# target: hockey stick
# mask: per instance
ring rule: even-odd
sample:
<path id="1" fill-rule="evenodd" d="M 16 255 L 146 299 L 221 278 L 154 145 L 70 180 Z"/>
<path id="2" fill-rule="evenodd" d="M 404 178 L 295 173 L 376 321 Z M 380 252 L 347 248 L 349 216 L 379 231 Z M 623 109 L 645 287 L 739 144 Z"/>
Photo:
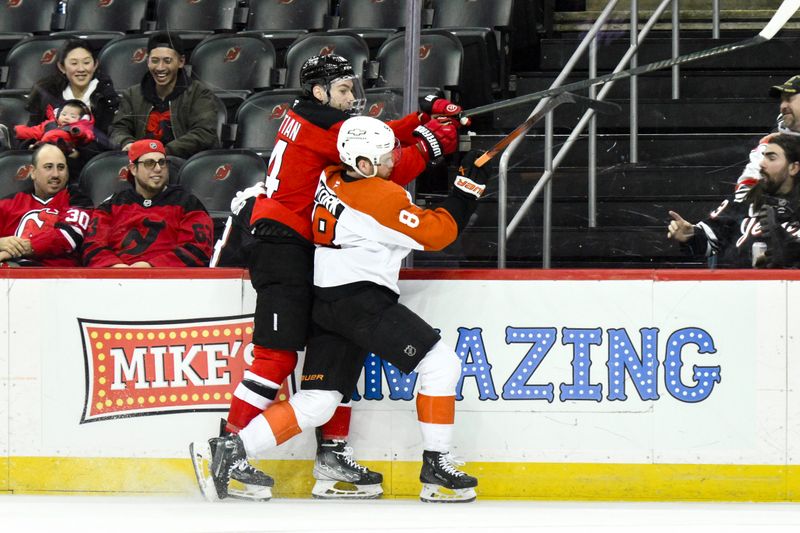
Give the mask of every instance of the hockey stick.
<path id="1" fill-rule="evenodd" d="M 560 105 L 566 103 L 574 103 L 586 108 L 592 109 L 600 113 L 607 114 L 613 114 L 620 111 L 620 107 L 615 103 L 596 100 L 581 96 L 568 92 L 563 92 L 548 100 L 540 110 L 532 115 L 473 162 L 475 167 L 481 167 L 509 145 L 517 138 L 528 131 L 548 113 Z"/>
<path id="2" fill-rule="evenodd" d="M 477 107 L 463 112 L 463 117 L 470 117 L 558 95 L 568 91 L 579 91 L 594 85 L 604 84 L 609 82 L 655 71 L 705 58 L 728 53 L 761 44 L 772 39 L 791 17 L 800 7 L 800 0 L 784 0 L 772 18 L 758 35 L 739 42 L 727 44 L 700 51 L 690 53 L 671 59 L 662 60 L 626 70 L 568 84 L 512 98 L 504 101 Z"/>

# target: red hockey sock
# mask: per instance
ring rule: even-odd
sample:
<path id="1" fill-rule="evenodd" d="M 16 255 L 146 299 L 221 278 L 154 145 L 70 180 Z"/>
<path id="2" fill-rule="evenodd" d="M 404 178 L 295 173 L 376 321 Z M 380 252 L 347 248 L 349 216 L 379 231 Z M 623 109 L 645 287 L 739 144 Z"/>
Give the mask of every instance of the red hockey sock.
<path id="1" fill-rule="evenodd" d="M 349 434 L 349 430 L 351 415 L 351 408 L 349 404 L 346 405 L 339 405 L 336 409 L 332 417 L 321 427 L 322 437 L 323 440 L 346 440 Z"/>
<path id="2" fill-rule="evenodd" d="M 247 425 L 252 420 L 258 415 L 264 411 L 260 408 L 252 405 L 236 397 L 233 397 L 227 419 L 226 431 L 233 433 L 237 433 Z"/>

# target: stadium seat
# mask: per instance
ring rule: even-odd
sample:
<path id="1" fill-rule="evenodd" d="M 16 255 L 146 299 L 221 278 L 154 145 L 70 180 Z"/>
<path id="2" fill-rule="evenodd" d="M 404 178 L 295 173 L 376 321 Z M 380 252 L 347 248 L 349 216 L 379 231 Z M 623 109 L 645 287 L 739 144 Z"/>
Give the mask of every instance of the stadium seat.
<path id="1" fill-rule="evenodd" d="M 33 167 L 31 161 L 31 151 L 27 150 L 9 150 L 0 152 L 0 199 L 21 191 L 33 191 L 33 184 L 29 177 Z"/>
<path id="2" fill-rule="evenodd" d="M 148 0 L 68 0 L 64 30 L 71 31 L 114 31 L 126 33 L 141 31 L 146 17 Z"/>
<path id="3" fill-rule="evenodd" d="M 300 88 L 299 75 L 301 66 L 310 56 L 336 54 L 346 58 L 350 61 L 356 74 L 363 77 L 365 66 L 369 60 L 369 48 L 366 42 L 357 34 L 349 32 L 338 32 L 334 34 L 327 32 L 317 32 L 300 37 L 287 49 L 286 60 L 287 71 L 286 76 L 286 88 Z"/>
<path id="4" fill-rule="evenodd" d="M 49 32 L 52 28 L 52 21 L 59 0 L 39 0 L 35 1 L 7 0 L 0 4 L 0 32 L 13 32 L 42 33 Z"/>
<path id="5" fill-rule="evenodd" d="M 251 91 L 270 88 L 277 73 L 275 51 L 272 45 L 267 39 L 254 35 L 230 34 L 212 35 L 203 40 L 193 51 L 189 61 L 192 66 L 193 75 L 215 91 Z"/>
<path id="6" fill-rule="evenodd" d="M 497 89 L 507 89 L 510 60 L 510 43 L 509 39 L 513 21 L 514 0 L 431 0 L 434 12 L 433 27 L 447 29 L 459 37 L 465 49 L 465 63 L 472 65 L 483 65 L 487 60 L 491 75 L 491 81 Z M 471 50 L 475 42 L 482 43 L 486 53 L 485 60 L 480 50 Z"/>
<path id="7" fill-rule="evenodd" d="M 395 30 L 406 26 L 407 6 L 408 0 L 385 0 L 379 3 L 372 0 L 340 0 L 339 5 L 339 28 L 383 28 Z"/>
<path id="8" fill-rule="evenodd" d="M 187 160 L 178 175 L 178 183 L 188 191 L 198 197 L 214 219 L 225 219 L 230 213 L 230 203 L 237 192 L 263 181 L 266 177 L 267 165 L 259 155 L 250 150 L 229 149 L 225 150 L 209 150 L 198 153 Z"/>
<path id="9" fill-rule="evenodd" d="M 238 148 L 245 148 L 264 154 L 271 151 L 273 147 L 278 128 L 287 111 L 291 106 L 296 97 L 300 95 L 302 91 L 295 89 L 285 89 L 258 93 L 245 100 L 239 108 L 236 115 L 236 130 L 234 146 Z"/>
<path id="10" fill-rule="evenodd" d="M 318 31 L 325 28 L 330 4 L 328 0 L 295 0 L 291 2 L 276 1 L 272 2 L 258 1 L 250 2 L 249 14 L 246 26 L 246 30 L 291 30 Z"/>
<path id="11" fill-rule="evenodd" d="M 23 89 L 28 90 L 40 79 L 57 72 L 57 58 L 59 49 L 65 44 L 66 39 L 47 36 L 33 36 L 25 39 L 16 44 L 8 53 L 5 65 L 0 71 L 0 81 L 5 81 L 4 89 Z"/>
<path id="12" fill-rule="evenodd" d="M 10 135 L 13 137 L 14 133 L 14 125 L 27 124 L 29 113 L 25 108 L 26 100 L 23 95 L 5 95 L 0 90 L 0 123 L 8 127 Z"/>
<path id="13" fill-rule="evenodd" d="M 187 57 L 195 46 L 212 32 L 232 32 L 236 29 L 243 28 L 247 18 L 247 7 L 238 8 L 239 0 L 206 0 L 200 1 L 174 0 L 156 0 L 155 7 L 155 29 L 159 31 L 166 30 L 177 32 L 183 40 Z"/>
<path id="14" fill-rule="evenodd" d="M 126 152 L 118 151 L 105 152 L 93 158 L 84 166 L 79 177 L 78 182 L 81 189 L 91 199 L 93 206 L 98 206 L 106 199 L 113 194 L 131 187 L 127 179 L 128 156 Z M 170 173 L 169 183 L 177 183 L 180 170 L 186 160 L 173 156 L 167 156 Z"/>
<path id="15" fill-rule="evenodd" d="M 68 38 L 72 39 L 77 38 L 87 41 L 93 50 L 98 51 L 111 41 L 123 36 L 125 33 L 118 31 L 94 30 L 70 30 L 51 33 L 50 37 L 61 38 Z"/>
<path id="16" fill-rule="evenodd" d="M 403 101 L 404 99 L 402 87 L 380 87 L 365 90 L 367 102 L 365 112 L 366 115 L 385 121 L 398 119 L 404 116 L 403 109 Z M 433 87 L 419 87 L 419 97 L 432 94 L 444 95 L 440 89 Z"/>
<path id="17" fill-rule="evenodd" d="M 463 57 L 463 49 L 458 39 L 449 32 L 442 30 L 422 30 L 420 37 L 419 87 L 435 87 L 445 91 L 445 95 L 451 99 L 457 99 L 453 93 L 459 93 L 461 81 L 461 73 Z M 405 32 L 399 32 L 387 40 L 380 49 L 376 58 L 380 67 L 380 71 L 376 86 L 381 87 L 402 87 L 404 83 L 405 57 Z"/>
<path id="18" fill-rule="evenodd" d="M 116 90 L 120 91 L 139 83 L 147 70 L 147 45 L 148 37 L 143 35 L 130 35 L 113 40 L 104 46 L 98 54 L 98 61 L 101 68 L 112 80 Z"/>

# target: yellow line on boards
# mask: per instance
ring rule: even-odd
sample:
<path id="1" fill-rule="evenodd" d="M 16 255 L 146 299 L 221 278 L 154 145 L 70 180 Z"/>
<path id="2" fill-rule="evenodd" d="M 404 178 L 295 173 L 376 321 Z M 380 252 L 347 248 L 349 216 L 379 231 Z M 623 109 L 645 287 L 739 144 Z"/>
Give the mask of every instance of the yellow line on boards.
<path id="1" fill-rule="evenodd" d="M 800 466 L 768 465 L 614 464 L 586 463 L 503 463 L 477 462 L 466 465 L 465 471 L 479 478 L 478 497 L 496 499 L 559 500 L 678 501 L 800 501 Z M 76 493 L 176 493 L 199 494 L 190 460 L 181 459 L 27 457 L 0 458 L 0 492 L 26 493 L 49 492 Z M 275 497 L 310 497 L 313 461 L 287 460 L 283 461 L 256 461 L 255 465 L 272 475 L 276 479 Z M 418 477 L 420 465 L 416 462 L 364 461 L 365 465 L 384 474 L 385 497 L 417 498 L 420 488 Z"/>

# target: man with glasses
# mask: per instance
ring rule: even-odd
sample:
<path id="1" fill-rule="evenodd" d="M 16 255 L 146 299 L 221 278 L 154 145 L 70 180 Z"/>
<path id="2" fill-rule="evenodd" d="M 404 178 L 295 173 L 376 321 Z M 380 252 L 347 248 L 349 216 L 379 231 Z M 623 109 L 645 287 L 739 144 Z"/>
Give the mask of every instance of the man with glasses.
<path id="1" fill-rule="evenodd" d="M 160 141 L 145 139 L 132 143 L 129 150 L 128 178 L 134 187 L 114 194 L 106 200 L 94 211 L 84 243 L 83 264 L 90 267 L 196 267 L 208 265 L 212 247 L 212 221 L 205 208 L 197 198 L 177 185 L 169 185 L 169 172 L 164 145 Z"/>

